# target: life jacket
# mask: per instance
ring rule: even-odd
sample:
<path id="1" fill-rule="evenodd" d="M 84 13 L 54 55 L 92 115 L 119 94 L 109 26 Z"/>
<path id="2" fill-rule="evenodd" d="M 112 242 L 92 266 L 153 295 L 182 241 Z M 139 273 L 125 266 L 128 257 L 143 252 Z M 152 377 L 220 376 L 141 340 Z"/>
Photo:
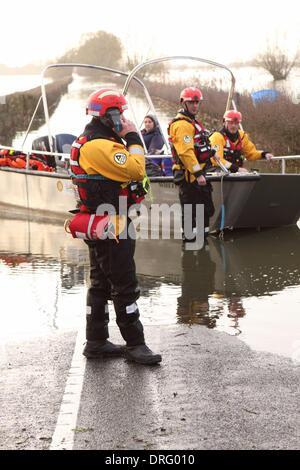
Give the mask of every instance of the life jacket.
<path id="1" fill-rule="evenodd" d="M 134 181 L 129 183 L 121 183 L 110 179 L 100 174 L 88 174 L 81 168 L 79 164 L 80 148 L 87 142 L 94 139 L 105 138 L 112 141 L 114 138 L 102 137 L 98 135 L 94 137 L 87 135 L 83 135 L 76 139 L 72 146 L 70 160 L 70 165 L 72 181 L 75 186 L 75 196 L 77 200 L 77 207 L 80 212 L 84 212 L 95 213 L 99 204 L 111 204 L 118 214 L 119 210 L 119 195 L 126 198 L 127 207 L 141 202 L 145 197 L 149 189 L 147 176 L 142 182 L 138 181 Z"/>
<path id="2" fill-rule="evenodd" d="M 205 131 L 204 127 L 195 119 L 191 120 L 183 116 L 175 118 L 169 122 L 168 127 L 168 139 L 170 146 L 173 158 L 174 163 L 181 164 L 181 163 L 170 134 L 170 128 L 173 123 L 177 121 L 184 120 L 188 122 L 193 125 L 195 129 L 194 139 L 194 148 L 195 154 L 197 159 L 200 164 L 207 163 L 212 155 L 211 150 L 210 142 L 208 136 Z"/>
<path id="3" fill-rule="evenodd" d="M 14 151 L 5 149 L 0 152 L 0 166 L 8 166 L 12 168 L 18 168 L 22 169 L 26 168 L 27 164 L 27 154 L 18 151 Z M 54 168 L 48 166 L 46 162 L 46 158 L 42 155 L 38 156 L 31 154 L 29 157 L 29 169 L 34 170 L 50 172 L 54 172 Z"/>
<path id="4" fill-rule="evenodd" d="M 8 166 L 7 158 L 3 157 L 0 157 L 0 166 Z"/>
<path id="5" fill-rule="evenodd" d="M 87 135 L 76 139 L 73 143 L 71 148 L 70 163 L 71 176 L 74 187 L 77 204 L 78 209 L 83 212 L 90 212 L 88 205 L 87 186 L 86 188 L 87 178 L 83 175 L 87 176 L 86 172 L 79 166 L 79 159 L 80 149 L 82 145 L 88 141 Z"/>
<path id="6" fill-rule="evenodd" d="M 232 142 L 228 136 L 224 128 L 222 128 L 217 132 L 221 133 L 224 138 L 226 142 L 226 143 L 223 149 L 224 158 L 228 161 L 232 163 L 241 167 L 243 166 L 242 147 L 242 142 L 244 135 L 241 137 L 240 133 L 238 131 L 238 139 L 237 143 Z"/>

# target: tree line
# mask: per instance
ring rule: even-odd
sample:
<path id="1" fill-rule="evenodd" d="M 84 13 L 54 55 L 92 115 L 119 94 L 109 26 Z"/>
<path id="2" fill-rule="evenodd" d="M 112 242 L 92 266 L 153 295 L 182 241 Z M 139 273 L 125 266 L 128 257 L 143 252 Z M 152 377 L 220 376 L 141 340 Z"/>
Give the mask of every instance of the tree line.
<path id="1" fill-rule="evenodd" d="M 120 39 L 116 35 L 101 30 L 96 32 L 86 33 L 81 36 L 78 46 L 71 49 L 54 60 L 59 63 L 80 63 L 105 66 L 127 72 L 139 63 L 151 58 L 135 51 L 130 54 L 124 47 Z M 286 79 L 293 67 L 299 66 L 300 60 L 300 49 L 298 47 L 294 55 L 289 54 L 288 50 L 282 46 L 276 40 L 273 44 L 268 40 L 264 50 L 253 58 L 252 63 L 255 67 L 260 67 L 269 72 L 272 76 L 274 80 L 279 80 Z M 21 67 L 10 67 L 0 64 L 0 73 L 5 74 L 9 73 L 13 74 L 18 73 L 36 73 L 42 69 L 47 64 L 41 65 L 29 65 Z M 147 74 L 158 73 L 163 73 L 165 64 L 161 63 L 147 68 Z M 145 78 L 145 70 L 143 70 L 137 75 L 141 78 Z M 146 54 L 152 55 L 150 49 Z"/>

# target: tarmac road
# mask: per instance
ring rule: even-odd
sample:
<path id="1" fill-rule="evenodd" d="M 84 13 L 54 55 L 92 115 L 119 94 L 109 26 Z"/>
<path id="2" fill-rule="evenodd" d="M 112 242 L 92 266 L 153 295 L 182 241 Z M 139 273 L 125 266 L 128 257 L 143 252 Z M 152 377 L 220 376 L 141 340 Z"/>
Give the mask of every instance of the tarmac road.
<path id="1" fill-rule="evenodd" d="M 72 437 L 71 447 L 66 447 L 64 438 L 56 440 L 56 448 L 79 450 L 176 450 L 245 449 L 294 450 L 299 449 L 299 378 L 300 364 L 287 358 L 268 353 L 255 352 L 236 337 L 197 325 L 190 326 L 177 324 L 170 326 L 146 326 L 145 330 L 147 342 L 154 351 L 163 354 L 162 364 L 154 366 L 144 366 L 128 362 L 121 358 L 103 361 L 95 360 L 88 361 L 80 354 L 77 364 L 83 380 L 78 390 L 80 399 L 78 415 L 75 406 L 76 425 L 67 430 Z M 51 448 L 61 408 L 61 401 L 66 399 L 66 382 L 74 356 L 77 331 L 70 331 L 28 341 L 8 342 L 1 346 L 1 381 L 0 385 L 1 405 L 0 450 L 46 450 Z M 111 340 L 121 342 L 117 327 L 111 327 Z M 69 409 L 65 415 L 72 414 L 72 403 L 68 402 Z"/>

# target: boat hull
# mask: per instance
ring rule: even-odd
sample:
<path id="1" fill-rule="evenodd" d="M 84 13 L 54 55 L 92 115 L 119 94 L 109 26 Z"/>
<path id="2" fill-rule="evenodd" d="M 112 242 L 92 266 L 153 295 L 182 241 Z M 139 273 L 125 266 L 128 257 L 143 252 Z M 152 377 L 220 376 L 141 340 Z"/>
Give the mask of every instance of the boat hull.
<path id="1" fill-rule="evenodd" d="M 213 174 L 208 177 L 213 187 L 213 198 L 215 206 L 215 213 L 210 222 L 210 231 L 217 231 L 223 228 L 234 228 L 272 227 L 292 225 L 296 224 L 300 216 L 300 175 L 292 174 L 233 174 L 223 178 Z M 10 169 L 0 169 L 0 206 L 1 212 L 6 214 L 12 212 L 21 214 L 25 212 L 38 219 L 59 220 L 70 216 L 69 211 L 75 208 L 74 193 L 72 183 L 68 175 Z M 163 203 L 169 206 L 176 205 L 177 217 L 180 220 L 180 209 L 178 195 L 178 189 L 174 184 L 171 177 L 151 179 L 153 202 L 162 208 Z M 162 214 L 159 219 L 150 219 L 155 226 L 151 229 L 159 230 L 163 221 Z M 150 198 L 148 197 L 145 205 L 147 209 L 146 213 L 148 218 L 150 213 Z M 177 229 L 171 227 L 171 231 L 179 230 L 177 225 Z"/>
<path id="2" fill-rule="evenodd" d="M 74 193 L 72 187 L 72 183 L 68 175 L 61 175 L 44 172 L 38 172 L 19 170 L 1 169 L 0 174 L 0 208 L 2 213 L 6 213 L 13 212 L 21 215 L 25 212 L 34 218 L 46 220 L 58 220 L 66 218 L 69 214 L 68 211 L 74 209 L 75 204 Z"/>

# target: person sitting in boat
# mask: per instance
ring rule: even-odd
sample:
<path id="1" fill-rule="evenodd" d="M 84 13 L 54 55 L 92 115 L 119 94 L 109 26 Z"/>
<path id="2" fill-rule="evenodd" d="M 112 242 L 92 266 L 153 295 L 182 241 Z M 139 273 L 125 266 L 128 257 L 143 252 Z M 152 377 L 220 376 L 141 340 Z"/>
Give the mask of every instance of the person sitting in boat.
<path id="1" fill-rule="evenodd" d="M 254 161 L 262 158 L 270 161 L 274 155 L 267 151 L 263 151 L 257 150 L 255 146 L 251 141 L 247 133 L 239 129 L 239 125 L 242 120 L 242 115 L 240 112 L 233 110 L 227 110 L 223 117 L 223 127 L 211 135 L 210 138 L 211 147 L 216 151 L 216 155 L 227 169 L 231 172 L 247 172 L 248 170 L 242 167 L 244 159 L 251 161 Z M 213 165 L 218 165 L 214 161 Z"/>
<path id="2" fill-rule="evenodd" d="M 148 154 L 153 155 L 161 155 L 163 152 L 164 141 L 159 128 L 157 119 L 153 114 L 149 114 L 144 117 L 144 127 L 141 132 L 147 149 Z M 156 168 L 152 165 L 151 165 L 150 161 L 146 162 L 146 171 L 149 176 L 161 176 L 159 175 L 167 176 L 172 175 L 172 166 L 173 164 L 171 159 L 164 159 L 160 157 L 156 157 L 151 159 L 152 164 L 159 166 L 159 173 L 157 173 L 158 168 Z"/>

